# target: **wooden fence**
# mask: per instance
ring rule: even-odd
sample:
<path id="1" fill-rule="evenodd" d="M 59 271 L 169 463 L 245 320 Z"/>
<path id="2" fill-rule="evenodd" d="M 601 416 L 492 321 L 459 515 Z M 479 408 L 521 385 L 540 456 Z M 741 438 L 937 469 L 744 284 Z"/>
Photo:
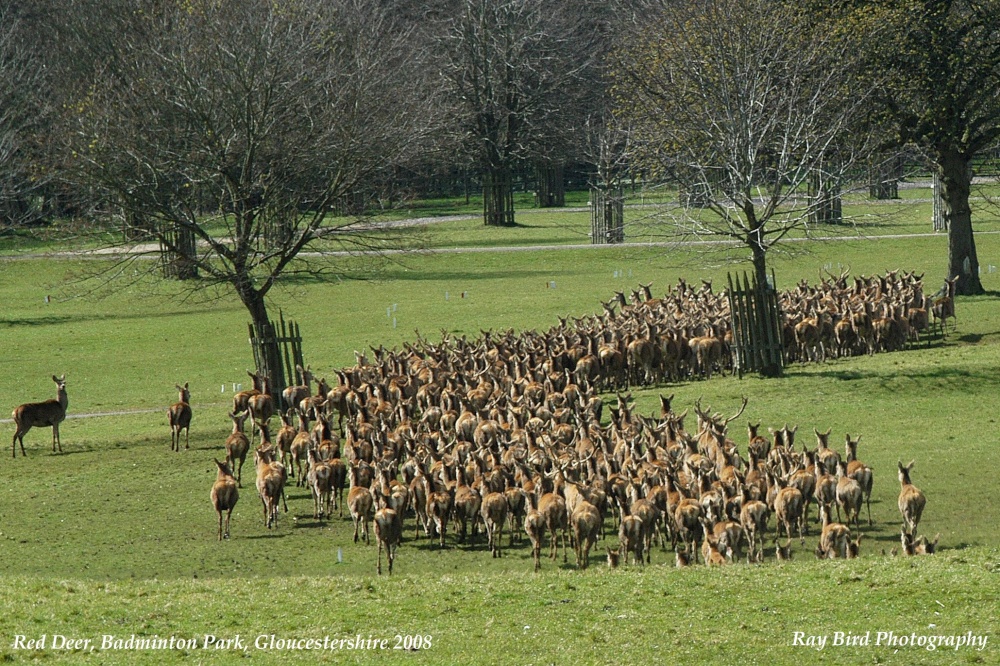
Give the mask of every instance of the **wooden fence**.
<path id="1" fill-rule="evenodd" d="M 772 271 L 771 284 L 758 284 L 755 278 L 752 283 L 744 271 L 741 286 L 740 276 L 728 275 L 729 288 L 728 295 L 732 320 L 734 369 L 740 378 L 746 373 L 757 372 L 764 376 L 773 377 L 781 376 L 783 371 L 784 349 L 782 334 L 782 317 Z"/>
<path id="2" fill-rule="evenodd" d="M 257 330 L 253 323 L 249 324 L 249 339 L 253 352 L 257 372 L 265 374 L 269 379 L 271 396 L 280 396 L 284 389 L 296 381 L 295 365 L 305 366 L 302 351 L 302 338 L 298 324 L 293 321 L 286 321 L 281 312 L 277 323 L 272 321 L 262 330 Z"/>

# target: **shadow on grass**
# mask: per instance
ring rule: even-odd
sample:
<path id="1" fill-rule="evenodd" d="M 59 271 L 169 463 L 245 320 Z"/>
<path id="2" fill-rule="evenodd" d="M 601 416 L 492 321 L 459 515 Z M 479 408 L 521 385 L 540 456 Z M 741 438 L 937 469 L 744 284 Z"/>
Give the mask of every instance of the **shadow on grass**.
<path id="1" fill-rule="evenodd" d="M 171 311 L 169 312 L 146 312 L 139 314 L 89 314 L 67 315 L 45 315 L 36 317 L 18 318 L 0 318 L 0 327 L 6 327 L 10 328 L 50 326 L 68 324 L 75 324 L 87 322 L 121 321 L 171 318 L 190 315 L 197 313 L 190 311 Z"/>
<path id="2" fill-rule="evenodd" d="M 984 382 L 995 382 L 1000 381 L 1000 368 L 982 368 L 975 371 L 946 367 L 921 371 L 908 371 L 897 368 L 882 370 L 841 370 L 806 367 L 799 367 L 796 376 L 811 377 L 818 377 L 843 381 L 850 381 L 880 379 L 884 380 L 904 378 L 908 379 L 969 380 L 974 380 Z"/>

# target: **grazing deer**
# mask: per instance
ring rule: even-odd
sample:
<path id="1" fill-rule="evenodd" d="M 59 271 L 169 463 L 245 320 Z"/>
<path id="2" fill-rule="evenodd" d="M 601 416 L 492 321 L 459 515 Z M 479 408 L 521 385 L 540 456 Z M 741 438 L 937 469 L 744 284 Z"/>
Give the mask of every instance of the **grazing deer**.
<path id="1" fill-rule="evenodd" d="M 920 489 L 913 485 L 910 479 L 910 473 L 915 461 L 911 461 L 907 466 L 898 461 L 898 474 L 901 485 L 901 491 L 898 498 L 898 507 L 903 517 L 903 529 L 911 539 L 915 538 L 918 525 L 924 508 L 926 504 L 926 497 Z"/>
<path id="2" fill-rule="evenodd" d="M 219 518 L 219 525 L 218 540 L 230 539 L 230 522 L 231 514 L 239 498 L 239 493 L 236 480 L 228 463 L 215 460 L 218 470 L 217 478 L 212 487 L 210 494 L 210 498 Z M 225 521 L 225 528 L 223 532 L 223 512 L 226 512 Z"/>
<path id="3" fill-rule="evenodd" d="M 779 561 L 792 561 L 791 541 L 790 537 L 784 546 L 780 544 L 776 544 L 776 559 Z"/>
<path id="4" fill-rule="evenodd" d="M 61 453 L 61 440 L 59 434 L 59 424 L 65 419 L 68 403 L 65 374 L 60 377 L 52 375 L 52 379 L 57 385 L 57 397 L 43 402 L 23 404 L 14 409 L 12 415 L 15 425 L 15 432 L 12 442 L 12 456 L 16 458 L 16 446 L 19 442 L 22 454 L 26 456 L 23 444 L 23 436 L 33 427 L 53 427 L 53 452 L 57 450 Z"/>
<path id="5" fill-rule="evenodd" d="M 242 487 L 241 480 L 241 474 L 242 468 L 249 450 L 249 441 L 243 429 L 246 420 L 248 416 L 247 412 L 231 413 L 228 415 L 233 422 L 233 429 L 231 434 L 227 438 L 225 443 L 226 455 L 226 460 L 230 467 L 236 471 L 237 480 L 239 487 Z M 238 458 L 239 466 L 237 468 L 235 463 Z"/>
<path id="6" fill-rule="evenodd" d="M 179 442 L 180 434 L 182 430 L 185 432 L 185 449 L 189 449 L 189 427 L 192 416 L 192 412 L 190 404 L 190 398 L 189 383 L 186 382 L 183 386 L 175 385 L 179 393 L 178 402 L 173 404 L 168 410 L 167 414 L 169 423 L 171 430 L 171 450 L 180 451 Z"/>
<path id="7" fill-rule="evenodd" d="M 611 548 L 606 546 L 606 553 L 607 555 L 606 560 L 608 568 L 614 569 L 618 567 L 620 562 L 620 548 L 616 549 Z"/>

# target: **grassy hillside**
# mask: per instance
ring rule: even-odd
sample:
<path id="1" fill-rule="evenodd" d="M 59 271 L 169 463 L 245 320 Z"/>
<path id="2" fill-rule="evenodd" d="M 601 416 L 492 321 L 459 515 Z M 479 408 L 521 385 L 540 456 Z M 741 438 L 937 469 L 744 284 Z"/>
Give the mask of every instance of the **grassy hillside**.
<path id="1" fill-rule="evenodd" d="M 100 300 L 73 298 L 65 280 L 82 268 L 76 259 L 0 261 L 0 341 L 0 406 L 53 397 L 52 373 L 67 373 L 71 414 L 122 411 L 120 415 L 70 419 L 61 427 L 64 455 L 51 455 L 49 430 L 34 430 L 25 438 L 29 455 L 0 465 L 0 598 L 11 611 L 0 620 L 0 654 L 16 663 L 237 662 L 243 651 L 105 651 L 66 653 L 51 646 L 54 634 L 86 638 L 239 636 L 249 644 L 260 634 L 294 638 L 432 636 L 431 648 L 415 651 L 281 652 L 249 648 L 255 660 L 439 663 L 626 663 L 649 659 L 695 663 L 860 663 L 997 663 L 994 637 L 983 651 L 869 647 L 815 650 L 792 645 L 794 633 L 873 632 L 982 634 L 997 625 L 995 593 L 1000 567 L 995 440 L 1000 372 L 1000 275 L 985 268 L 1000 263 L 1000 235 L 977 236 L 987 296 L 959 300 L 957 329 L 944 341 L 902 353 L 792 367 L 783 380 L 721 378 L 633 392 L 642 413 L 657 409 L 657 392 L 673 393 L 679 409 L 701 402 L 729 414 L 748 396 L 745 418 L 774 427 L 799 424 L 799 441 L 812 442 L 812 429 L 833 428 L 832 440 L 841 450 L 844 434 L 863 435 L 859 454 L 875 471 L 872 527 L 866 527 L 860 561 L 815 562 L 815 528 L 790 564 L 740 565 L 726 570 L 673 570 L 673 553 L 654 550 L 652 567 L 609 571 L 600 565 L 603 542 L 587 573 L 545 559 L 541 574 L 532 574 L 529 547 L 518 543 L 500 560 L 491 559 L 482 538 L 441 551 L 414 537 L 410 518 L 393 579 L 374 579 L 375 545 L 353 544 L 350 520 L 314 521 L 308 492 L 292 487 L 277 531 L 265 530 L 249 464 L 229 541 L 219 544 L 208 494 L 229 425 L 226 415 L 234 382 L 244 382 L 251 363 L 243 309 L 229 299 L 211 302 L 188 298 L 174 284 L 150 283 L 124 288 Z M 594 313 L 613 291 L 652 281 L 658 293 L 681 277 L 725 282 L 725 257 L 663 248 L 622 248 L 468 252 L 411 256 L 391 265 L 374 280 L 360 280 L 350 264 L 340 264 L 342 280 L 285 283 L 272 306 L 301 323 L 307 360 L 321 375 L 354 361 L 354 351 L 414 339 L 414 329 L 436 338 L 441 330 L 473 336 L 489 328 L 548 328 L 560 316 Z M 948 239 L 930 234 L 918 238 L 853 240 L 809 246 L 810 252 L 774 258 L 780 288 L 817 277 L 824 267 L 869 274 L 894 267 L 926 272 L 929 291 L 937 287 Z M 913 479 L 929 497 L 920 532 L 941 535 L 941 555 L 917 560 L 881 556 L 898 542 L 896 460 L 916 460 Z M 190 452 L 170 453 L 165 407 L 175 399 L 174 383 L 190 381 L 195 415 Z M 469 223 L 454 221 L 423 230 L 431 247 L 479 246 Z M 582 224 L 572 218 L 538 213 L 536 238 L 567 242 Z M 14 649 L 16 637 L 36 638 L 48 636 L 45 650 Z M 521 245 L 517 230 L 495 233 L 493 244 Z M 745 443 L 744 419 L 733 424 L 733 439 Z M 9 443 L 13 426 L 0 423 L 0 443 Z"/>

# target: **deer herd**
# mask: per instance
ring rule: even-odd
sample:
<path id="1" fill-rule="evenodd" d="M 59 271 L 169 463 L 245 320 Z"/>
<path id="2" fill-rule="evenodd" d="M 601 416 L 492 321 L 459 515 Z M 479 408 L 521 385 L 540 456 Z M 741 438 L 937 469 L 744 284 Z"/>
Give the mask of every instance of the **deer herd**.
<path id="1" fill-rule="evenodd" d="M 378 547 L 377 571 L 381 574 L 384 549 L 390 574 L 409 519 L 413 520 L 413 537 L 445 549 L 449 527 L 455 543 L 468 544 L 481 532 L 493 558 L 526 536 L 538 571 L 547 538 L 549 559 L 567 561 L 567 544 L 572 545 L 578 568 L 586 568 L 598 540 L 617 537 L 617 544 L 604 546 L 609 566 L 649 564 L 653 550 L 672 548 L 676 565 L 763 562 L 769 537 L 777 560 L 791 558 L 791 544 L 816 528 L 818 558 L 852 558 L 859 554 L 863 512 L 870 527 L 873 469 L 857 458 L 860 438 L 844 434 L 842 454 L 830 443 L 831 431 L 814 428 L 815 446 L 796 445 L 797 426 L 760 431 L 760 423 L 747 422 L 746 442 L 737 442 L 730 428 L 746 409 L 747 398 L 729 418 L 697 403 L 678 414 L 670 397 L 661 396 L 660 414 L 637 414 L 629 389 L 635 386 L 690 379 L 731 369 L 727 297 L 712 292 L 710 282 L 695 290 L 682 281 L 660 300 L 644 284 L 627 299 L 621 291 L 594 317 L 563 319 L 547 332 L 484 332 L 474 340 L 445 333 L 437 344 L 420 337 L 399 349 L 371 348 L 371 357 L 356 352 L 356 365 L 336 371 L 336 385 L 315 378 L 310 368 L 297 367 L 300 383 L 272 396 L 265 374 L 250 373 L 255 388 L 235 394 L 230 415 L 232 426 L 211 492 L 220 540 L 230 538 L 230 516 L 239 498 L 244 461 L 251 452 L 265 528 L 277 528 L 289 481 L 309 490 L 315 520 L 351 515 L 354 540 L 369 542 L 371 524 Z M 784 343 L 789 360 L 821 360 L 827 357 L 895 350 L 916 341 L 944 313 L 955 316 L 950 293 L 925 298 L 918 275 L 893 273 L 848 283 L 846 272 L 813 288 L 803 283 L 780 297 L 785 317 Z M 932 553 L 938 543 L 916 533 L 927 498 L 911 481 L 912 464 L 899 464 L 902 553 Z M 53 451 L 68 404 L 65 377 L 55 378 L 58 398 L 16 408 L 14 446 L 32 426 L 53 427 Z M 167 412 L 173 450 L 179 451 L 182 430 L 187 448 L 192 413 L 187 383 Z M 274 415 L 283 423 L 274 437 L 269 428 Z"/>

